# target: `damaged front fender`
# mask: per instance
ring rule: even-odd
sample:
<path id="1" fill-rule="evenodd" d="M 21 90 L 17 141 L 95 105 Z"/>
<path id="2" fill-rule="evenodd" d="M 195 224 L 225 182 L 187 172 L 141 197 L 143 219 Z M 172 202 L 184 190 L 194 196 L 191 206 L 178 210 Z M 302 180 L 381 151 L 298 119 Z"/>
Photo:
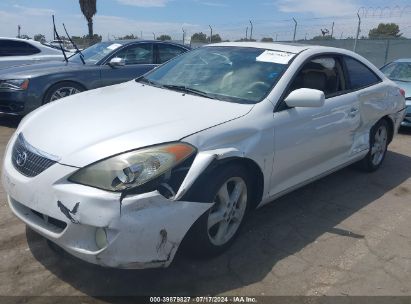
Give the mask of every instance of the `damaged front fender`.
<path id="1" fill-rule="evenodd" d="M 115 220 L 106 228 L 108 236 L 112 235 L 114 239 L 108 240 L 109 245 L 96 256 L 97 263 L 108 267 L 131 268 L 166 267 L 171 263 L 178 248 L 184 237 L 198 218 L 213 205 L 210 203 L 202 203 L 168 200 L 156 191 L 153 192 L 124 198 L 122 208 L 122 216 Z"/>

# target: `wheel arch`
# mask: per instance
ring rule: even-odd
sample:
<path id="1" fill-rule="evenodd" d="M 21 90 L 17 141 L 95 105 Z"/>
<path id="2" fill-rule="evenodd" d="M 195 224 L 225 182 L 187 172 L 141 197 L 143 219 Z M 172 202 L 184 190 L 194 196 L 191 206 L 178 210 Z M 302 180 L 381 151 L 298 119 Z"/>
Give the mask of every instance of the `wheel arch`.
<path id="1" fill-rule="evenodd" d="M 204 171 L 196 180 L 184 196 L 184 198 L 189 198 L 193 192 L 198 191 L 200 187 L 210 179 L 215 171 L 218 170 L 224 166 L 232 165 L 236 165 L 241 166 L 246 170 L 248 176 L 251 183 L 252 190 L 251 209 L 254 209 L 258 206 L 262 199 L 264 190 L 264 176 L 263 172 L 258 164 L 253 160 L 249 158 L 237 156 L 230 156 L 230 157 L 219 159 L 215 159 Z"/>
<path id="2" fill-rule="evenodd" d="M 393 119 L 388 115 L 383 117 L 382 116 L 381 120 L 385 120 L 388 124 L 389 129 L 388 132 L 388 143 L 391 143 L 393 139 L 394 135 L 395 123 Z"/>

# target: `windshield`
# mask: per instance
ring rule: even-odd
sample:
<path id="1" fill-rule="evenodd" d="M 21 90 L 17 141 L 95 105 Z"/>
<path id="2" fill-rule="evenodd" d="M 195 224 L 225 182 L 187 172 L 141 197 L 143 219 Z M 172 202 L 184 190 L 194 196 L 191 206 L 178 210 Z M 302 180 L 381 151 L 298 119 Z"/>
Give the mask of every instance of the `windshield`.
<path id="1" fill-rule="evenodd" d="M 227 101 L 243 103 L 256 103 L 262 100 L 271 90 L 285 69 L 289 60 L 295 54 L 275 51 L 269 51 L 262 49 L 242 47 L 204 47 L 184 54 L 167 63 L 146 75 L 138 81 L 158 86 L 192 93 L 206 97 Z"/>
<path id="2" fill-rule="evenodd" d="M 408 82 L 411 82 L 411 62 L 395 62 L 390 64 L 389 64 L 381 69 L 381 70 L 386 76 L 392 80 Z"/>
<path id="3" fill-rule="evenodd" d="M 83 55 L 85 63 L 88 64 L 92 65 L 97 63 L 102 59 L 113 52 L 113 51 L 122 46 L 123 45 L 119 43 L 107 42 L 103 42 L 96 44 L 84 50 L 80 53 L 78 53 L 69 58 L 69 61 L 73 62 L 82 63 L 80 56 Z"/>

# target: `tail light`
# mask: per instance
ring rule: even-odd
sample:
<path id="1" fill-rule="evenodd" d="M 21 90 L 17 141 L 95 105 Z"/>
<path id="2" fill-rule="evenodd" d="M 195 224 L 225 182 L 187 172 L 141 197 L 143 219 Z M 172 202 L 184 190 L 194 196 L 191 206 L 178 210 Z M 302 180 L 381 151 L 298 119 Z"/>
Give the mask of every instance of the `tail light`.
<path id="1" fill-rule="evenodd" d="M 400 89 L 400 93 L 404 98 L 405 96 L 405 90 L 401 88 Z"/>

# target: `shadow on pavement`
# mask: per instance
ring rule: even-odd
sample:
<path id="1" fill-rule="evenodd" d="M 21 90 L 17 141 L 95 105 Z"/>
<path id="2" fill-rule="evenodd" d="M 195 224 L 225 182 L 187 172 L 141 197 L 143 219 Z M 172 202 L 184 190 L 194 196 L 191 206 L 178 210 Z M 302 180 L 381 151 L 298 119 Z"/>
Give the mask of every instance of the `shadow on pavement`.
<path id="1" fill-rule="evenodd" d="M 349 167 L 291 193 L 252 213 L 248 219 L 234 245 L 224 254 L 211 260 L 194 260 L 178 256 L 170 268 L 149 270 L 127 270 L 107 269 L 85 263 L 67 255 L 58 255 L 47 246 L 45 240 L 30 230 L 26 233 L 30 248 L 36 259 L 55 275 L 75 288 L 91 296 L 174 295 L 212 295 L 228 291 L 261 281 L 279 261 L 300 251 L 326 232 L 341 235 L 345 237 L 364 238 L 361 234 L 335 227 L 341 222 L 401 184 L 411 176 L 411 158 L 401 154 L 389 152 L 381 169 L 371 174 L 359 172 Z M 400 191 L 395 190 L 395 195 L 402 195 Z"/>
<path id="2" fill-rule="evenodd" d="M 399 129 L 399 133 L 402 134 L 407 134 L 411 135 L 411 127 L 402 127 Z"/>
<path id="3" fill-rule="evenodd" d="M 22 119 L 22 117 L 18 116 L 0 116 L 0 126 L 11 128 L 17 128 L 17 127 Z"/>

